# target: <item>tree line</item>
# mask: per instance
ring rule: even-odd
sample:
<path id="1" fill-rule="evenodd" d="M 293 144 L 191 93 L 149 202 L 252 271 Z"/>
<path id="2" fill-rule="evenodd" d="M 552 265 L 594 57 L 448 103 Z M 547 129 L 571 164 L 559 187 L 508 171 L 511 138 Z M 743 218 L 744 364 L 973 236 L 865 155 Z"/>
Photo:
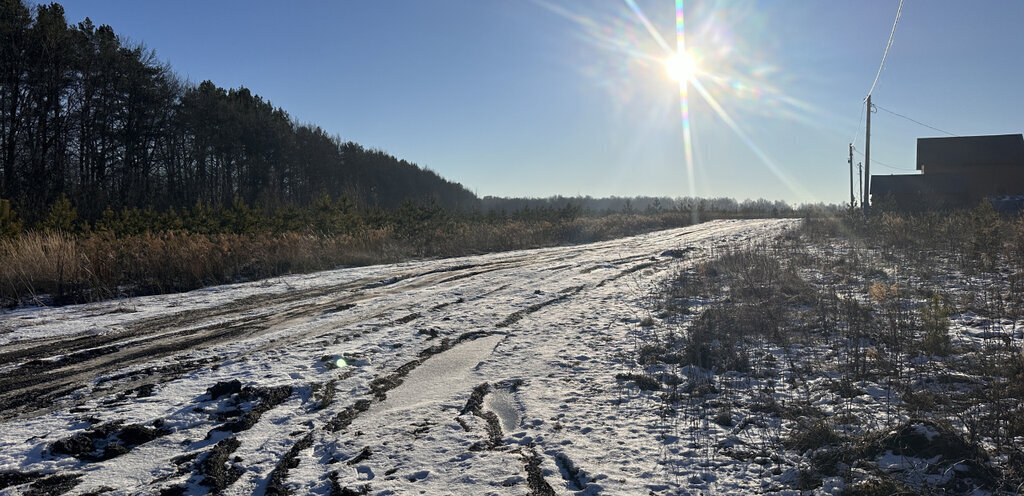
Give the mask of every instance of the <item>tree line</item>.
<path id="1" fill-rule="evenodd" d="M 83 219 L 98 220 L 109 209 L 149 208 L 158 211 L 235 207 L 240 203 L 268 211 L 310 205 L 324 194 L 367 208 L 396 208 L 408 199 L 454 210 L 476 208 L 479 202 L 471 191 L 402 159 L 330 135 L 317 126 L 300 123 L 247 88 L 224 89 L 207 80 L 197 85 L 186 83 L 144 46 L 124 42 L 109 25 L 96 26 L 89 18 L 75 25 L 67 23 L 63 7 L 56 3 L 31 7 L 22 0 L 0 0 L 0 193 L 29 225 L 42 221 L 53 203 L 66 196 Z"/>
<path id="2" fill-rule="evenodd" d="M 559 195 L 545 198 L 510 198 L 486 196 L 480 200 L 482 210 L 513 212 L 524 210 L 534 210 L 576 208 L 585 213 L 598 215 L 611 212 L 642 213 L 676 210 L 728 214 L 739 214 L 751 216 L 776 216 L 793 214 L 794 208 L 782 200 L 772 201 L 763 199 L 738 201 L 731 198 L 656 197 L 646 196 L 620 197 L 616 196 L 597 198 L 586 196 L 567 197 Z M 799 211 L 830 209 L 824 205 L 800 205 Z"/>

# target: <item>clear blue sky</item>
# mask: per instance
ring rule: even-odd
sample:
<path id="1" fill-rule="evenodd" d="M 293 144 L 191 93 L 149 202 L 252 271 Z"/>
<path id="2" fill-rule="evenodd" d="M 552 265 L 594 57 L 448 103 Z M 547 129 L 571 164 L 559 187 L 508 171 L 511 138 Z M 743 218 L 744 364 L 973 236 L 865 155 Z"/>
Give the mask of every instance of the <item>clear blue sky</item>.
<path id="1" fill-rule="evenodd" d="M 701 67 L 698 80 L 736 127 L 731 126 L 692 86 L 689 92 L 695 182 L 689 184 L 684 155 L 678 84 L 669 79 L 660 61 L 666 54 L 626 1 L 511 0 L 213 1 L 63 0 L 69 22 L 109 24 L 124 38 L 144 44 L 195 84 L 207 78 L 224 87 L 245 86 L 286 110 L 297 120 L 318 125 L 341 138 L 386 151 L 456 180 L 482 196 L 614 195 L 721 196 L 808 202 L 843 202 L 849 199 L 847 144 L 853 137 L 863 149 L 862 102 L 877 71 L 899 0 L 777 1 L 685 1 L 686 42 Z M 1024 132 L 1024 0 L 906 0 L 895 39 L 873 98 L 876 105 L 959 135 Z M 872 173 L 906 173 L 882 165 L 913 170 L 917 137 L 944 135 L 881 110 L 873 116 Z M 675 8 L 672 0 L 635 0 L 657 34 L 675 46 Z"/>

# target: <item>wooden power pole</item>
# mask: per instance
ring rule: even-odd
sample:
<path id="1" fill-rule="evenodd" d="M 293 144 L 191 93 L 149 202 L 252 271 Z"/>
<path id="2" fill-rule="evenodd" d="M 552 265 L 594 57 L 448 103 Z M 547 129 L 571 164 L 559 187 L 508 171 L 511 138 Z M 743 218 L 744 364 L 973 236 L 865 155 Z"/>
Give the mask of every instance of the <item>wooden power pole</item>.
<path id="1" fill-rule="evenodd" d="M 852 164 L 853 156 L 853 146 L 851 142 L 849 145 L 849 156 L 848 160 L 850 175 L 850 209 L 854 208 L 856 204 L 854 194 L 854 185 L 853 162 Z"/>
<path id="2" fill-rule="evenodd" d="M 863 211 L 865 216 L 869 215 L 870 193 L 870 184 L 871 180 L 870 171 L 870 157 L 871 115 L 872 111 L 871 96 L 869 92 L 866 101 L 867 108 L 866 111 L 866 130 L 864 168 L 864 187 L 862 201 Z"/>
<path id="3" fill-rule="evenodd" d="M 863 192 L 863 166 L 862 162 L 857 164 L 858 172 L 858 192 L 861 193 Z M 862 205 L 864 201 L 862 197 L 861 199 Z"/>

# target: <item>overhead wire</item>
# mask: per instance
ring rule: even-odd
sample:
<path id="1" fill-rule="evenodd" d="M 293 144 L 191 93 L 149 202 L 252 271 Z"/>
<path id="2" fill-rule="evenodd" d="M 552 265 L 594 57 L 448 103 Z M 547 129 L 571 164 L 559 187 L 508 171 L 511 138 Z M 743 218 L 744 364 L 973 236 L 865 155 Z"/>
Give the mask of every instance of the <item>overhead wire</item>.
<path id="1" fill-rule="evenodd" d="M 868 96 L 871 96 L 878 82 L 883 69 L 888 54 L 893 42 L 895 32 L 901 13 L 903 5 L 903 0 L 900 0 L 895 18 L 881 61 L 880 65 L 870 89 L 867 93 Z"/>
<path id="2" fill-rule="evenodd" d="M 895 170 L 904 171 L 913 171 L 917 168 L 909 168 L 899 167 L 893 166 L 879 160 L 872 158 L 872 164 L 876 165 L 880 165 L 887 168 Z"/>
<path id="3" fill-rule="evenodd" d="M 872 157 L 871 161 L 872 165 L 877 164 L 891 169 L 905 171 L 913 171 L 917 168 L 909 168 L 894 166 L 885 162 L 880 161 L 873 157 Z M 864 155 L 865 154 L 855 147 L 854 147 L 853 151 L 863 158 Z"/>
<path id="4" fill-rule="evenodd" d="M 861 110 L 856 130 L 855 130 L 853 135 L 849 141 L 850 145 L 856 146 L 858 138 L 861 132 L 862 126 L 864 119 L 865 111 L 864 106 L 861 106 Z"/>
<path id="5" fill-rule="evenodd" d="M 949 135 L 955 137 L 959 137 L 959 135 L 955 134 L 921 122 L 909 117 L 891 110 L 885 108 L 879 105 L 875 104 L 873 106 L 888 113 L 907 120 L 927 128 Z"/>
<path id="6" fill-rule="evenodd" d="M 896 28 L 901 15 L 904 0 L 900 0 L 895 18 L 890 33 L 878 70 L 867 95 L 870 96 L 876 87 L 883 69 L 884 65 L 893 42 Z M 864 109 L 862 107 L 857 127 L 849 141 L 852 144 L 856 145 L 864 120 Z"/>

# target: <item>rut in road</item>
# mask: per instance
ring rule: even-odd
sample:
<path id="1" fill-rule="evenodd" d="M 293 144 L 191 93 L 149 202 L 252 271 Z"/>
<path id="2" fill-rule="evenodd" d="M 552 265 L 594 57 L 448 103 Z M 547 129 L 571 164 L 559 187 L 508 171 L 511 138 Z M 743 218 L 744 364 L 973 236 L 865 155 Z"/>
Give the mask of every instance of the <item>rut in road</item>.
<path id="1" fill-rule="evenodd" d="M 12 366 L 0 381 L 0 420 L 44 413 L 60 398 L 65 398 L 88 382 L 127 367 L 200 349 L 212 348 L 219 344 L 251 339 L 267 332 L 292 326 L 325 313 L 360 306 L 373 307 L 370 314 L 360 313 L 337 325 L 371 319 L 386 312 L 391 307 L 369 305 L 381 297 L 439 284 L 448 284 L 498 271 L 507 270 L 564 259 L 568 255 L 561 253 L 553 256 L 528 257 L 521 256 L 483 263 L 464 264 L 421 271 L 397 271 L 386 277 L 365 278 L 341 284 L 273 294 L 247 296 L 226 304 L 198 310 L 182 311 L 140 319 L 126 324 L 123 331 L 97 335 L 74 335 L 53 339 L 29 340 L 5 346 L 0 355 L 0 366 Z M 141 386 L 140 381 L 152 383 L 181 375 L 210 364 L 206 361 L 187 360 L 170 365 L 146 369 L 136 374 L 126 374 L 133 381 L 114 390 L 103 390 L 104 395 Z M 295 334 L 275 341 L 271 346 L 281 346 L 310 336 Z M 75 403 L 60 406 L 72 406 L 93 396 L 85 394 Z M 220 360 L 238 358 L 223 356 Z"/>
<path id="2" fill-rule="evenodd" d="M 375 283 L 365 280 L 289 293 L 247 297 L 235 302 L 195 312 L 187 311 L 139 320 L 130 324 L 124 332 L 93 336 L 76 336 L 63 340 L 59 339 L 0 354 L 0 366 L 28 358 L 0 378 L 0 420 L 43 411 L 55 400 L 80 388 L 83 383 L 124 367 L 226 342 L 242 340 L 350 305 L 355 305 L 392 293 L 435 284 L 438 280 L 450 277 L 450 273 L 474 269 L 473 276 L 505 268 L 511 264 L 498 262 L 483 270 L 478 266 L 460 266 L 449 269 L 438 269 L 417 273 L 404 273 L 393 277 L 399 280 L 416 280 L 409 284 L 376 292 L 364 288 Z M 168 368 L 176 375 L 180 375 L 206 363 L 191 362 Z M 381 314 L 386 308 L 376 308 L 372 315 L 360 314 L 351 318 L 352 323 Z M 300 336 L 293 336 L 287 341 L 296 341 Z M 393 284 L 376 286 L 384 288 Z"/>

